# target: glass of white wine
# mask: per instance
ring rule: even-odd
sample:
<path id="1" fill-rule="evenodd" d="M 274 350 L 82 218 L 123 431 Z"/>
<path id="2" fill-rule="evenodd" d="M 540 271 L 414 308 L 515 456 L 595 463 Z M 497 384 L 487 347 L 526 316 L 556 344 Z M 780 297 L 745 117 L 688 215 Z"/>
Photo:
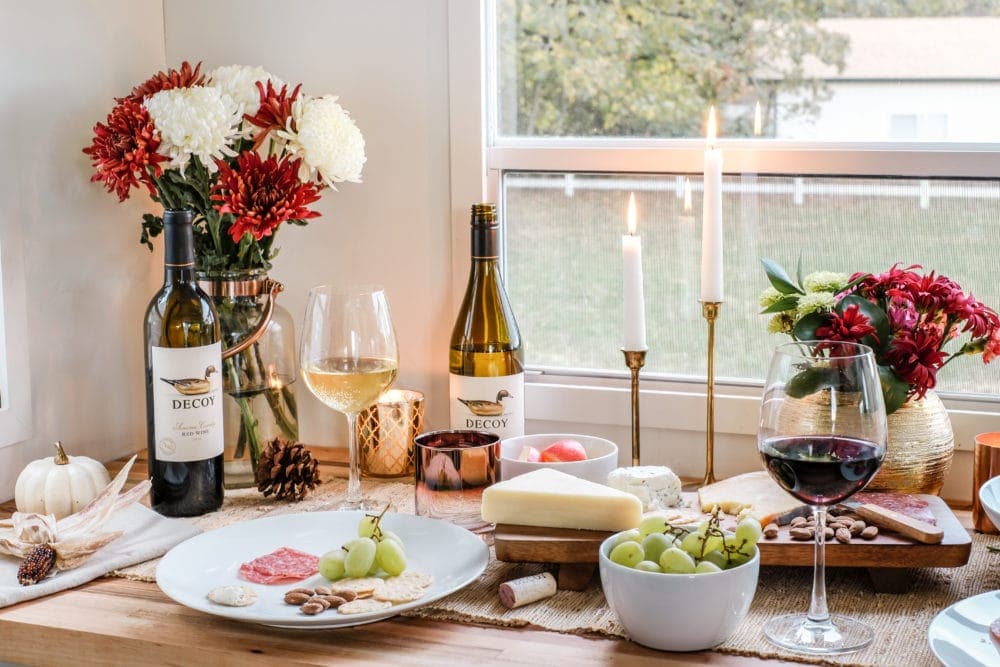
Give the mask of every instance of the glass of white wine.
<path id="1" fill-rule="evenodd" d="M 363 496 L 360 483 L 358 446 L 356 425 L 358 414 L 375 400 L 395 379 L 398 367 L 398 350 L 385 292 L 379 286 L 362 286 L 346 287 L 324 285 L 315 287 L 309 293 L 301 344 L 300 364 L 305 382 L 314 395 L 329 407 L 342 413 L 348 418 L 349 479 L 346 497 L 334 507 L 345 510 L 374 509 L 373 504 Z"/>

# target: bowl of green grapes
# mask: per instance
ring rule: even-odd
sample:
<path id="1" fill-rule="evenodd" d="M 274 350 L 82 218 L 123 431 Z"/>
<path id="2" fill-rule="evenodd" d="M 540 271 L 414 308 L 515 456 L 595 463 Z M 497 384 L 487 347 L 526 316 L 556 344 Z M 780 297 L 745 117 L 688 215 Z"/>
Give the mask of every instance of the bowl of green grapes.
<path id="1" fill-rule="evenodd" d="M 719 515 L 713 516 L 697 526 L 674 527 L 663 512 L 645 515 L 638 528 L 618 533 L 606 539 L 600 547 L 599 566 L 601 581 L 608 602 L 632 641 L 651 648 L 669 651 L 698 651 L 721 644 L 734 632 L 747 613 L 757 587 L 760 560 L 757 543 L 761 535 L 761 524 L 751 517 L 740 520 L 733 530 L 722 529 Z"/>

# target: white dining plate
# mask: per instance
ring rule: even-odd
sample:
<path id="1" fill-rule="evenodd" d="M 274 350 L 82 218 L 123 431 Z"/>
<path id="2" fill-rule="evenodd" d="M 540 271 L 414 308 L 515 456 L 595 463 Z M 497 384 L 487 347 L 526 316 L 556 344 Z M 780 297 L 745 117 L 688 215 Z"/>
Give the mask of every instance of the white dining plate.
<path id="1" fill-rule="evenodd" d="M 293 587 L 329 584 L 321 575 L 317 575 L 293 584 L 265 585 L 248 582 L 238 577 L 241 564 L 285 546 L 320 556 L 357 536 L 358 523 L 363 515 L 360 511 L 302 513 L 265 518 L 229 526 L 201 534 L 176 546 L 165 555 L 156 570 L 157 583 L 166 595 L 189 608 L 236 620 L 289 628 L 336 628 L 375 622 L 439 599 L 466 586 L 480 575 L 488 563 L 489 549 L 480 538 L 466 530 L 447 522 L 404 514 L 387 514 L 382 521 L 383 527 L 402 537 L 407 558 L 407 571 L 421 571 L 433 575 L 434 580 L 424 596 L 415 601 L 397 604 L 385 610 L 345 616 L 331 610 L 312 616 L 303 615 L 297 607 L 283 603 L 284 593 Z M 206 596 L 212 589 L 228 584 L 240 584 L 255 590 L 260 597 L 255 604 L 245 607 L 227 607 L 210 602 Z"/>
<path id="2" fill-rule="evenodd" d="M 1000 664 L 1000 645 L 994 643 L 990 636 L 989 625 L 1000 616 L 1000 590 L 974 596 L 955 603 L 938 614 L 932 621 L 928 629 L 928 640 L 935 655 L 946 667 L 992 667 Z"/>

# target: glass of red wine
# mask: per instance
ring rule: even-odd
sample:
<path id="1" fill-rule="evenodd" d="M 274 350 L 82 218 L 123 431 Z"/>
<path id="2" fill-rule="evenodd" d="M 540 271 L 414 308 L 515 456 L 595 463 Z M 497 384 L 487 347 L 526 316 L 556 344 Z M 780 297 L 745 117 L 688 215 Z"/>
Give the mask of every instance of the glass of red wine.
<path id="1" fill-rule="evenodd" d="M 774 352 L 764 390 L 758 434 L 758 448 L 767 471 L 782 488 L 812 508 L 815 519 L 815 555 L 812 594 L 808 613 L 779 616 L 765 624 L 765 635 L 776 645 L 798 652 L 816 655 L 849 653 L 866 647 L 874 640 L 872 628 L 852 618 L 828 613 L 825 585 L 825 530 L 827 509 L 863 489 L 879 469 L 885 453 L 887 433 L 885 409 L 877 366 L 871 349 L 863 344 L 834 341 L 801 341 L 778 346 Z"/>

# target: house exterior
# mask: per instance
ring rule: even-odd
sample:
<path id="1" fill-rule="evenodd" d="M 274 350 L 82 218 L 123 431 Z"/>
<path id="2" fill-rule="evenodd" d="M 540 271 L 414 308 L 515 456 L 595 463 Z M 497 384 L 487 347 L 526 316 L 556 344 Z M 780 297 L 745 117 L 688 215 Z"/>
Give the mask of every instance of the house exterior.
<path id="1" fill-rule="evenodd" d="M 776 138 L 798 140 L 917 140 L 963 142 L 1000 142 L 1000 17 L 924 17 L 920 18 L 877 18 L 829 19 L 819 22 L 823 29 L 845 35 L 850 41 L 843 71 L 814 62 L 806 65 L 808 74 L 826 79 L 832 94 L 816 116 L 802 117 L 787 111 L 793 96 L 779 97 L 775 129 Z"/>

